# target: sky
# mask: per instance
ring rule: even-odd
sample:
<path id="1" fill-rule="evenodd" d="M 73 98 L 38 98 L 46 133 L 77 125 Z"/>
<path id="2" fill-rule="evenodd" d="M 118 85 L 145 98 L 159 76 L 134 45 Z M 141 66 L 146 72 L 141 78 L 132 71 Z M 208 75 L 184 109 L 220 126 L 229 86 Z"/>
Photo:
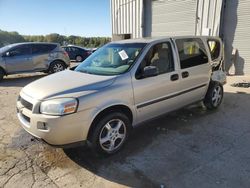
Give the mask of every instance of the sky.
<path id="1" fill-rule="evenodd" d="M 0 0 L 0 29 L 6 31 L 16 31 L 20 34 L 27 35 L 44 35 L 52 33 L 56 33 L 67 36 L 74 35 L 90 37 L 95 36 L 104 36 L 111 37 L 110 1 L 108 0 Z"/>

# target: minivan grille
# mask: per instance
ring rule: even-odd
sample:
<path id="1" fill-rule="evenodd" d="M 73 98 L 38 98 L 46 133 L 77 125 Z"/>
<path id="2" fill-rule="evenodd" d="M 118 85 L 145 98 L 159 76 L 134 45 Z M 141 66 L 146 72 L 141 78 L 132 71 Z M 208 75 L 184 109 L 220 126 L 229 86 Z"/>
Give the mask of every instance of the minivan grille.
<path id="1" fill-rule="evenodd" d="M 20 101 L 23 106 L 28 109 L 32 111 L 33 107 L 33 104 L 32 104 L 24 99 L 22 98 L 20 98 Z"/>

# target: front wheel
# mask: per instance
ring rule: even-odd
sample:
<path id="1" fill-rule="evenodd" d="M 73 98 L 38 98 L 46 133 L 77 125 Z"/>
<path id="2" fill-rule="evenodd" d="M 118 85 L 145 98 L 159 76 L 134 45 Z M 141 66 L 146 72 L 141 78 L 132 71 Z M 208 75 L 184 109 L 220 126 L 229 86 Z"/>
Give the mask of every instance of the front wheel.
<path id="1" fill-rule="evenodd" d="M 66 69 L 65 63 L 64 63 L 60 61 L 56 61 L 52 62 L 49 69 L 49 73 L 54 73 L 62 71 Z"/>
<path id="2" fill-rule="evenodd" d="M 111 154 L 115 153 L 121 149 L 128 137 L 129 131 L 129 129 L 131 125 L 129 118 L 124 114 L 119 112 L 111 112 L 109 115 L 105 116 L 97 123 L 90 139 L 91 144 L 94 151 L 100 152 L 106 154 Z"/>
<path id="3" fill-rule="evenodd" d="M 208 108 L 206 109 L 212 110 L 217 109 L 220 105 L 222 101 L 224 92 L 223 87 L 219 82 L 217 82 L 211 81 L 207 93 L 204 100 L 204 105 Z"/>

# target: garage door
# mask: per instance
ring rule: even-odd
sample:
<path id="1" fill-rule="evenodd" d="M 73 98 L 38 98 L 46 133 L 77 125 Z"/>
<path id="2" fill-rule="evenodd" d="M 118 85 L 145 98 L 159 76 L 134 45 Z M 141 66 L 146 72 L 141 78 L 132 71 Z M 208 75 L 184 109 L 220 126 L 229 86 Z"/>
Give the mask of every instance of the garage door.
<path id="1" fill-rule="evenodd" d="M 232 71 L 239 75 L 244 74 L 250 74 L 250 13 L 249 9 L 250 5 L 250 0 L 227 0 L 226 3 L 224 19 L 224 27 L 223 31 L 225 40 L 225 44 L 226 58 L 227 68 L 236 69 Z M 231 54 L 235 52 L 236 48 L 238 51 L 238 56 L 236 52 L 236 56 L 235 61 L 231 62 Z M 230 67 L 233 62 L 235 62 L 234 66 Z"/>
<path id="2" fill-rule="evenodd" d="M 194 35 L 195 33 L 195 26 L 197 1 L 195 0 L 184 0 L 186 1 L 180 0 L 154 0 L 156 1 L 152 1 L 152 36 L 157 36 L 190 35 Z"/>

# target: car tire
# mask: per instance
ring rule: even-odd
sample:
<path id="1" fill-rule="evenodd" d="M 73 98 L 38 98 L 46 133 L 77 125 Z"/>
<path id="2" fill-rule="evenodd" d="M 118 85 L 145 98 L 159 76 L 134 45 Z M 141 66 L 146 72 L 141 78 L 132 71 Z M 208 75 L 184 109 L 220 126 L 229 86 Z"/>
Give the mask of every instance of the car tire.
<path id="1" fill-rule="evenodd" d="M 3 70 L 0 68 L 0 83 L 2 81 L 5 74 Z"/>
<path id="2" fill-rule="evenodd" d="M 82 62 L 83 61 L 83 57 L 79 55 L 77 55 L 75 59 L 77 62 Z"/>
<path id="3" fill-rule="evenodd" d="M 67 68 L 64 62 L 60 61 L 55 61 L 51 63 L 49 69 L 49 73 L 54 73 L 62 71 L 66 69 Z"/>
<path id="4" fill-rule="evenodd" d="M 95 153 L 99 153 L 108 155 L 113 154 L 119 151 L 124 145 L 128 137 L 130 130 L 131 126 L 131 122 L 127 116 L 123 113 L 119 112 L 111 112 L 111 113 L 106 116 L 105 116 L 98 121 L 94 129 L 90 138 L 91 147 Z"/>
<path id="5" fill-rule="evenodd" d="M 204 104 L 208 110 L 213 110 L 217 109 L 220 105 L 223 99 L 224 92 L 223 87 L 219 82 L 211 81 L 207 92 L 204 100 Z"/>

